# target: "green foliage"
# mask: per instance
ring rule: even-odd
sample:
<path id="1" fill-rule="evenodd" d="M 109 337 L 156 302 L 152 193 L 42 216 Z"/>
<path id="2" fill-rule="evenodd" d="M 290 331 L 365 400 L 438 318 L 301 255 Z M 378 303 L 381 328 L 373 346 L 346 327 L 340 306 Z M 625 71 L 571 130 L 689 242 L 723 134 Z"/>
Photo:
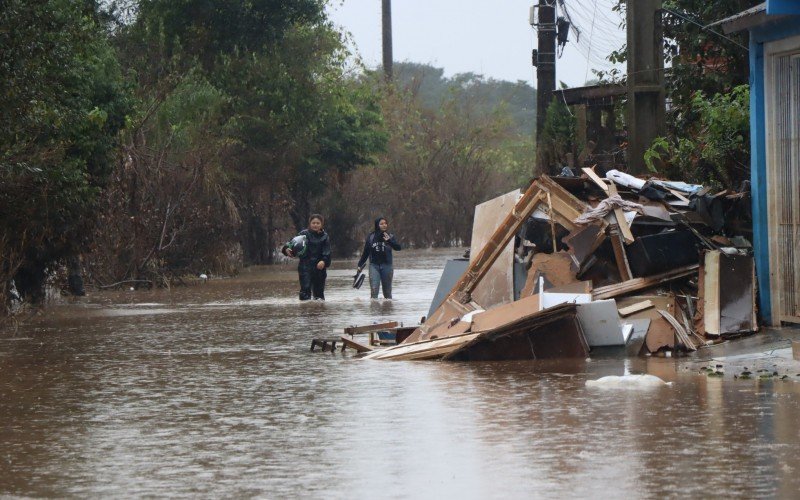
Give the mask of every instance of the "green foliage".
<path id="1" fill-rule="evenodd" d="M 695 118 L 687 111 L 692 108 L 695 93 L 699 91 L 709 96 L 731 91 L 734 87 L 748 82 L 748 55 L 746 33 L 729 34 L 728 39 L 701 27 L 735 14 L 758 4 L 758 0 L 669 0 L 664 2 L 665 7 L 682 14 L 683 18 L 667 12 L 663 17 L 665 42 L 664 49 L 665 63 L 673 67 L 667 74 L 667 86 L 674 111 L 670 120 L 673 131 L 677 132 Z M 689 22 L 685 18 L 693 19 L 695 23 Z"/>
<path id="2" fill-rule="evenodd" d="M 394 221 L 410 229 L 423 216 L 427 221 L 412 238 L 413 243 L 443 245 L 467 240 L 473 205 L 525 181 L 530 170 L 535 93 L 526 83 L 497 82 L 471 73 L 444 79 L 441 69 L 399 64 L 401 87 L 387 86 L 377 74 L 350 75 L 343 36 L 326 18 L 324 0 L 230 2 L 226 0 L 143 0 L 10 2 L 0 12 L 0 107 L 5 117 L 0 126 L 0 294 L 5 294 L 12 279 L 27 298 L 41 298 L 46 271 L 81 254 L 89 280 L 101 285 L 133 278 L 163 283 L 188 272 L 230 272 L 232 262 L 267 263 L 283 234 L 304 225 L 310 211 L 330 210 L 330 228 L 351 237 L 365 215 L 371 222 L 376 200 L 387 200 Z M 419 68 L 435 77 L 417 78 Z M 354 189 L 363 179 L 368 189 Z"/>
<path id="3" fill-rule="evenodd" d="M 697 118 L 690 127 L 683 131 L 681 137 L 657 138 L 651 147 L 645 154 L 645 161 L 650 169 L 669 177 L 678 178 L 688 181 L 724 187 L 737 187 L 744 180 L 749 179 L 749 86 L 743 85 L 734 88 L 730 93 L 717 94 L 710 98 L 698 91 L 692 98 L 690 112 Z M 660 160 L 662 167 L 658 169 L 654 160 Z"/>
<path id="4" fill-rule="evenodd" d="M 653 142 L 653 144 L 645 152 L 643 158 L 648 170 L 655 173 L 659 170 L 655 161 L 661 162 L 662 158 L 661 154 L 665 152 L 669 151 L 669 143 L 665 137 L 657 137 Z"/>
<path id="5" fill-rule="evenodd" d="M 540 154 L 544 156 L 547 165 L 566 165 L 566 153 L 573 153 L 576 146 L 575 120 L 566 104 L 554 98 L 548 107 L 542 131 L 542 136 L 540 142 Z"/>
<path id="6" fill-rule="evenodd" d="M 288 2 L 271 0 L 235 1 L 205 0 L 139 0 L 136 30 L 142 30 L 145 39 L 164 39 L 167 57 L 195 58 L 202 62 L 205 69 L 212 71 L 220 55 L 235 52 L 243 54 L 260 52 L 267 47 L 279 44 L 289 32 L 297 26 L 317 25 L 324 20 L 324 0 L 295 0 Z"/>
<path id="7" fill-rule="evenodd" d="M 0 213 L 4 214 L 0 226 L 0 283 L 6 284 L 15 275 L 20 293 L 39 299 L 45 268 L 60 259 L 75 254 L 85 240 L 82 231 L 100 188 L 104 185 L 113 165 L 116 148 L 115 136 L 123 125 L 130 104 L 118 63 L 105 35 L 86 6 L 63 0 L 51 0 L 39 2 L 9 1 L 0 11 L 0 108 L 4 117 L 0 126 Z"/>
<path id="8" fill-rule="evenodd" d="M 138 111 L 126 140 L 133 166 L 120 173 L 115 189 L 138 210 L 137 225 L 131 225 L 121 204 L 105 217 L 108 222 L 97 233 L 105 250 L 120 243 L 134 265 L 108 261 L 96 273 L 115 280 L 134 275 L 150 279 L 187 272 L 217 270 L 197 266 L 222 260 L 222 255 L 239 255 L 231 249 L 241 243 L 246 262 L 269 263 L 280 232 L 287 226 L 302 227 L 311 209 L 311 199 L 327 189 L 335 189 L 340 174 L 372 161 L 385 142 L 377 98 L 345 74 L 346 54 L 341 35 L 325 20 L 324 1 L 304 0 L 291 2 L 259 1 L 252 2 L 139 0 L 135 23 L 118 27 L 115 42 L 137 83 Z M 193 234 L 214 233 L 224 245 L 190 244 Z M 187 215 L 201 212 L 204 204 L 218 207 L 218 216 L 197 220 Z M 136 241 L 106 234 L 105 227 L 114 227 L 114 235 L 138 234 Z"/>

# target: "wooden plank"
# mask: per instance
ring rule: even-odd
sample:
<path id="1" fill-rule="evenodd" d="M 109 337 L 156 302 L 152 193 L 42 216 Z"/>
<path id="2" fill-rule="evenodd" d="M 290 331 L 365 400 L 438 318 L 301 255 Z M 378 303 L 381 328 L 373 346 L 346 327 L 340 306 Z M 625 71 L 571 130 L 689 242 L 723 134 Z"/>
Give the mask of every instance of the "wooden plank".
<path id="1" fill-rule="evenodd" d="M 625 217 L 623 209 L 619 207 L 614 209 L 614 212 L 620 232 L 625 244 L 632 244 L 635 240 L 630 229 L 630 227 Z"/>
<path id="2" fill-rule="evenodd" d="M 582 170 L 596 185 L 602 189 L 607 192 L 609 191 L 609 185 L 601 178 L 596 174 L 592 168 L 582 168 Z"/>
<path id="3" fill-rule="evenodd" d="M 373 348 L 359 343 L 343 335 L 344 336 L 339 337 L 343 344 L 342 351 L 345 347 L 349 347 L 355 350 L 359 353 L 365 352 L 369 352 L 373 350 Z"/>
<path id="4" fill-rule="evenodd" d="M 496 328 L 513 321 L 519 318 L 530 314 L 539 311 L 539 296 L 535 294 L 511 303 L 502 305 L 477 314 L 473 318 L 473 328 L 476 330 L 488 330 Z"/>
<path id="5" fill-rule="evenodd" d="M 625 218 L 624 210 L 618 207 L 614 209 L 614 213 L 620 233 L 626 245 L 633 243 L 634 239 L 627 221 Z M 619 195 L 615 184 L 611 182 L 608 187 L 608 192 L 609 196 L 614 196 Z"/>
<path id="6" fill-rule="evenodd" d="M 395 321 L 384 323 L 354 327 L 349 327 L 344 329 L 344 333 L 348 335 L 352 335 L 372 332 L 385 330 L 398 327 L 399 323 Z"/>
<path id="7" fill-rule="evenodd" d="M 571 217 L 575 214 L 574 218 L 585 212 L 589 205 L 585 202 L 577 198 L 551 178 L 547 176 L 542 176 L 537 181 L 542 189 L 552 194 L 555 210 L 564 209 L 562 213 L 565 217 Z"/>
<path id="8" fill-rule="evenodd" d="M 412 343 L 426 338 L 430 338 L 430 332 L 437 328 L 442 324 L 448 324 L 467 313 L 477 309 L 473 304 L 463 304 L 452 298 L 448 298 L 443 302 L 425 322 L 411 333 L 403 343 Z"/>
<path id="9" fill-rule="evenodd" d="M 596 288 L 592 293 L 594 300 L 597 300 L 616 297 L 651 287 L 690 275 L 698 270 L 699 264 L 693 264 L 658 275 L 642 278 L 637 278 L 616 284 L 610 285 L 604 287 Z"/>
<path id="10" fill-rule="evenodd" d="M 510 240 L 481 281 L 475 287 L 472 293 L 473 299 L 485 308 L 512 301 L 514 297 L 512 272 L 514 259 L 514 242 Z M 498 226 L 511 211 L 521 195 L 521 191 L 518 189 L 476 205 L 473 220 L 470 256 L 476 257 L 491 237 Z"/>
<path id="11" fill-rule="evenodd" d="M 622 238 L 617 228 L 612 227 L 609 232 L 609 236 L 611 240 L 613 250 L 618 270 L 623 281 L 627 281 L 633 278 L 632 274 L 623 243 Z"/>
<path id="12" fill-rule="evenodd" d="M 680 200 L 687 203 L 690 203 L 690 199 L 686 197 L 682 194 L 674 189 L 666 188 L 668 192 L 669 192 Z"/>
<path id="13" fill-rule="evenodd" d="M 380 350 L 376 350 L 364 356 L 362 359 L 393 359 L 397 360 L 410 359 L 430 359 L 442 356 L 445 353 L 455 349 L 462 344 L 468 342 L 483 332 L 471 332 L 464 334 L 450 337 L 424 340 L 410 343 L 405 343 L 385 349 Z"/>
<path id="14" fill-rule="evenodd" d="M 539 182 L 542 190 L 550 194 L 550 203 L 552 209 L 548 215 L 556 222 L 569 231 L 573 231 L 579 228 L 573 221 L 585 212 L 591 207 L 588 204 L 578 199 L 554 181 L 548 177 L 544 176 L 536 182 Z M 604 230 L 607 224 L 604 220 L 600 222 Z"/>
<path id="15" fill-rule="evenodd" d="M 655 306 L 651 300 L 644 300 L 646 301 L 639 302 L 630 306 L 619 309 L 619 315 L 625 317 L 635 313 Z"/>
<path id="16" fill-rule="evenodd" d="M 470 262 L 470 266 L 451 291 L 450 297 L 456 296 L 463 302 L 468 302 L 471 298 L 471 294 L 475 287 L 482 279 L 511 240 L 539 203 L 547 196 L 541 189 L 538 181 L 534 181 L 501 224 L 497 228 L 492 236 L 476 257 Z"/>
<path id="17" fill-rule="evenodd" d="M 633 296 L 625 297 L 616 299 L 619 308 L 626 308 L 643 301 L 648 300 L 652 302 L 654 307 L 641 310 L 627 316 L 625 320 L 629 322 L 633 319 L 641 319 L 645 318 L 653 320 L 663 320 L 663 317 L 658 314 L 657 309 L 662 309 L 674 315 L 676 310 L 675 295 L 669 295 L 662 296 L 658 295 L 645 295 L 637 296 Z"/>
<path id="18" fill-rule="evenodd" d="M 704 257 L 703 274 L 704 272 L 703 280 L 704 288 L 703 292 L 704 300 L 704 330 L 706 335 L 720 336 L 720 317 L 719 286 L 720 258 L 721 252 L 717 251 L 710 251 L 705 253 Z"/>

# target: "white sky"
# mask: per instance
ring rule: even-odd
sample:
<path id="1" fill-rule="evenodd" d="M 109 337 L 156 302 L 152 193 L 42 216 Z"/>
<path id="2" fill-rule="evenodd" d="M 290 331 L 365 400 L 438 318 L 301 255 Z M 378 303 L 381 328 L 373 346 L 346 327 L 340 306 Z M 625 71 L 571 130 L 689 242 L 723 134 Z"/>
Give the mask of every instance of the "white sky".
<path id="1" fill-rule="evenodd" d="M 536 47 L 536 33 L 528 23 L 529 7 L 538 0 L 392 0 L 393 48 L 394 61 L 425 63 L 444 68 L 446 76 L 466 72 L 472 72 L 496 79 L 512 81 L 523 80 L 536 87 L 535 69 L 531 64 L 531 50 Z M 616 0 L 564 0 L 573 20 L 582 31 L 579 44 L 573 32 L 563 56 L 557 61 L 557 78 L 572 87 L 584 85 L 585 80 L 595 78 L 590 69 L 608 69 L 612 65 L 603 59 L 609 51 L 623 45 L 626 33 L 618 27 L 619 15 L 610 10 Z M 333 22 L 351 34 L 357 52 L 368 66 L 375 67 L 381 64 L 381 0 L 333 0 L 328 9 Z"/>

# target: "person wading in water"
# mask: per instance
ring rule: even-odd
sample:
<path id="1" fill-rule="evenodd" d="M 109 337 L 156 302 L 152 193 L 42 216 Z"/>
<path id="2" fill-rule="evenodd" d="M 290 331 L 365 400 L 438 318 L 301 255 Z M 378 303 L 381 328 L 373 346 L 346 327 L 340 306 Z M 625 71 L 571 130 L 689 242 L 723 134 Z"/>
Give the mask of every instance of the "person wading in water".
<path id="1" fill-rule="evenodd" d="M 327 273 L 326 269 L 331 265 L 331 251 L 329 235 L 323 230 L 324 218 L 318 214 L 313 214 L 309 219 L 309 226 L 282 247 L 281 252 L 285 255 L 299 258 L 298 270 L 300 285 L 299 299 L 303 301 L 310 300 L 312 296 L 316 300 L 325 300 L 324 292 Z"/>
<path id="2" fill-rule="evenodd" d="M 372 299 L 377 299 L 379 291 L 382 285 L 384 299 L 392 299 L 393 262 L 392 255 L 392 250 L 400 251 L 401 247 L 392 234 L 388 233 L 388 222 L 386 218 L 380 217 L 374 221 L 374 231 L 367 235 L 363 251 L 357 267 L 357 274 L 361 272 L 368 258 L 370 262 L 369 269 L 370 290 Z"/>

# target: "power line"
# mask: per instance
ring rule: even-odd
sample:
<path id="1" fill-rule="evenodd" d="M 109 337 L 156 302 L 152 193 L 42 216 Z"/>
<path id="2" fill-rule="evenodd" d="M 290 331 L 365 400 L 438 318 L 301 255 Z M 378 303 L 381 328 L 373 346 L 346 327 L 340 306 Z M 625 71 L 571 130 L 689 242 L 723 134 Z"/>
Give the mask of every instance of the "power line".
<path id="1" fill-rule="evenodd" d="M 595 22 L 597 9 L 597 1 L 594 4 L 594 11 L 592 21 L 589 38 L 590 52 L 591 55 L 591 46 L 594 29 Z M 585 73 L 584 82 L 588 79 L 589 66 L 588 61 L 587 62 L 586 69 Z"/>
<path id="2" fill-rule="evenodd" d="M 696 25 L 702 29 L 718 36 L 738 46 L 746 51 L 749 51 L 749 48 L 734 40 L 712 29 L 708 26 L 700 23 L 695 20 L 676 11 L 662 6 L 662 10 L 676 16 L 689 22 Z"/>

